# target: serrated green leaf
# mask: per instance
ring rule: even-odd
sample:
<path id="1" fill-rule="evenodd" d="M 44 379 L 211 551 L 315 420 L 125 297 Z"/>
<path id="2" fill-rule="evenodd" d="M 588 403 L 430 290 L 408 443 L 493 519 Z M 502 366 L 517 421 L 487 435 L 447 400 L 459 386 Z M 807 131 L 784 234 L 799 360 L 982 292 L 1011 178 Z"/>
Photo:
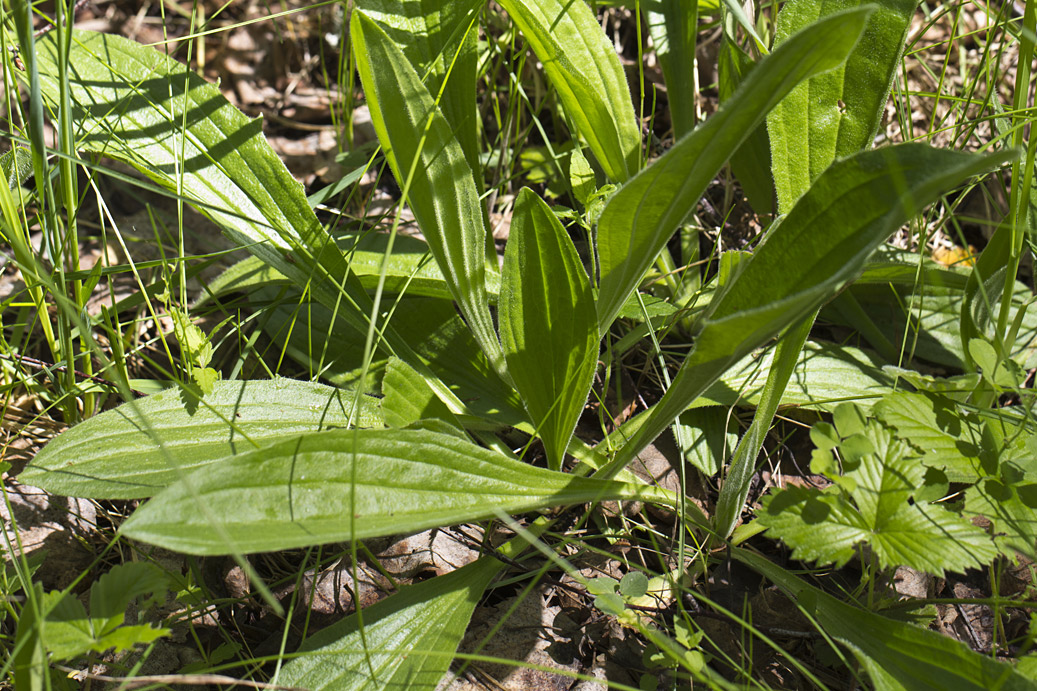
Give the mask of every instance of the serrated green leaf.
<path id="1" fill-rule="evenodd" d="M 866 543 L 872 548 L 882 568 L 894 568 L 902 565 L 943 576 L 945 570 L 960 571 L 986 563 L 997 554 L 985 532 L 939 506 L 907 501 L 923 484 L 924 469 L 910 453 L 908 448 L 882 426 L 872 423 L 864 432 L 874 452 L 861 457 L 859 467 L 843 476 L 842 492 L 834 488 L 824 491 L 799 487 L 788 488 L 765 498 L 758 519 L 772 537 L 778 537 L 791 547 L 795 558 L 840 566 L 850 559 L 859 543 Z"/>
<path id="2" fill-rule="evenodd" d="M 816 75 L 798 86 L 772 111 L 767 120 L 774 178 L 780 212 L 785 214 L 806 191 L 814 180 L 835 160 L 870 147 L 878 127 L 904 46 L 907 30 L 916 6 L 915 0 L 880 0 L 868 4 L 873 10 L 861 39 L 842 65 L 824 74 Z M 814 23 L 820 17 L 862 5 L 861 0 L 789 0 L 779 13 L 775 29 L 775 46 L 781 45 L 791 35 Z"/>
<path id="3" fill-rule="evenodd" d="M 279 676 L 279 683 L 320 691 L 349 691 L 395 689 L 435 689 L 441 681 L 464 634 L 475 607 L 492 579 L 501 568 L 501 563 L 488 558 L 483 558 L 458 570 L 406 587 L 399 592 L 363 610 L 361 631 L 359 617 L 355 614 L 321 631 L 304 642 L 297 657 L 285 665 Z"/>
<path id="4" fill-rule="evenodd" d="M 620 189 L 611 199 L 603 212 L 598 225 L 598 248 L 601 279 L 597 305 L 599 330 L 604 333 L 674 231 L 694 207 L 709 182 L 751 131 L 796 83 L 839 64 L 845 58 L 863 27 L 868 11 L 857 10 L 830 17 L 792 39 L 761 62 L 744 81 L 735 95 L 710 118 Z"/>
<path id="5" fill-rule="evenodd" d="M 1002 463 L 996 476 L 988 476 L 980 479 L 966 490 L 964 516 L 969 517 L 984 517 L 992 522 L 994 539 L 1003 554 L 1014 557 L 1015 551 L 1034 559 L 1037 554 L 1037 469 L 1033 468 L 1032 456 L 1028 461 L 1026 471 L 1014 463 Z"/>
<path id="6" fill-rule="evenodd" d="M 116 498 L 138 498 L 152 495 L 191 470 L 212 464 L 224 457 L 239 453 L 303 431 L 354 424 L 364 427 L 383 426 L 377 400 L 362 396 L 360 410 L 352 415 L 354 394 L 318 384 L 277 378 L 271 381 L 218 382 L 192 415 L 187 412 L 178 391 L 170 390 L 127 404 L 87 420 L 52 440 L 30 463 L 20 475 L 22 481 L 65 496 Z"/>
<path id="7" fill-rule="evenodd" d="M 638 170 L 641 151 L 641 134 L 625 73 L 614 48 L 590 8 L 584 2 L 566 2 L 562 0 L 502 0 L 500 4 L 518 27 L 543 66 L 546 75 L 556 90 L 564 112 L 579 137 L 586 142 L 608 177 L 615 182 L 624 182 Z"/>
<path id="8" fill-rule="evenodd" d="M 482 204 L 470 168 L 449 124 L 415 70 L 400 50 L 378 25 L 360 11 L 353 11 L 350 24 L 353 49 L 374 127 L 394 175 L 402 188 L 433 254 L 474 336 L 498 373 L 506 377 L 504 358 L 489 309 L 489 298 L 486 290 L 485 233 Z"/>
<path id="9" fill-rule="evenodd" d="M 121 527 L 125 536 L 195 555 L 266 551 L 404 533 L 489 517 L 501 512 L 512 514 L 587 501 L 643 497 L 653 489 L 639 485 L 590 479 L 534 467 L 446 434 L 420 430 L 333 430 L 301 436 L 223 460 L 183 478 L 137 510 Z"/>
<path id="10" fill-rule="evenodd" d="M 526 408 L 545 446 L 550 467 L 560 469 L 570 439 L 587 400 L 598 358 L 599 341 L 590 282 L 572 241 L 549 207 L 531 190 L 524 188 L 519 192 L 504 260 L 500 301 L 500 333 L 509 371 Z"/>
<path id="11" fill-rule="evenodd" d="M 983 475 L 984 458 L 988 470 L 992 470 L 996 452 L 985 443 L 981 424 L 975 417 L 958 408 L 952 400 L 936 394 L 899 392 L 883 399 L 874 409 L 875 415 L 897 430 L 898 435 L 921 451 L 921 462 L 928 466 L 945 470 L 952 481 L 970 482 Z"/>
<path id="12" fill-rule="evenodd" d="M 957 689 L 964 691 L 1029 691 L 1037 687 L 1009 665 L 971 650 L 960 642 L 938 633 L 904 622 L 892 620 L 842 602 L 760 556 L 737 547 L 732 549 L 733 556 L 776 584 L 798 602 L 813 601 L 812 614 L 828 634 L 850 648 L 866 668 L 877 686 L 890 680 L 908 690 Z"/>
<path id="13" fill-rule="evenodd" d="M 90 589 L 90 620 L 93 633 L 96 638 L 101 639 L 123 624 L 126 607 L 139 596 L 152 594 L 151 602 L 157 602 L 162 600 L 170 583 L 169 578 L 153 564 L 142 562 L 128 562 L 114 567 L 98 579 Z M 146 601 L 140 609 L 148 608 Z"/>

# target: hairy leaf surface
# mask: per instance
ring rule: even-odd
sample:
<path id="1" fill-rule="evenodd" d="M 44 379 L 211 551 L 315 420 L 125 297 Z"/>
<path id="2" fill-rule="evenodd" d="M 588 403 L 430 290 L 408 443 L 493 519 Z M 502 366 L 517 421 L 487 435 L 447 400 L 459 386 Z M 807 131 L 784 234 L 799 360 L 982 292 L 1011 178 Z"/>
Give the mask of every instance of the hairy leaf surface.
<path id="1" fill-rule="evenodd" d="M 503 565 L 494 559 L 483 558 L 456 571 L 406 587 L 399 592 L 363 610 L 363 632 L 361 636 L 359 617 L 355 614 L 321 631 L 304 642 L 300 650 L 301 656 L 285 665 L 279 679 L 281 683 L 306 688 L 312 691 L 349 691 L 393 689 L 435 689 L 448 669 L 453 655 L 464 634 L 475 607 L 491 580 Z"/>
<path id="2" fill-rule="evenodd" d="M 868 10 L 856 10 L 826 18 L 807 31 L 788 41 L 759 64 L 743 82 L 736 93 L 712 116 L 619 190 L 604 209 L 598 225 L 598 249 L 601 280 L 597 305 L 599 329 L 602 333 L 610 326 L 622 306 L 678 226 L 692 210 L 710 181 L 752 130 L 796 83 L 838 65 L 846 56 L 862 30 Z"/>
<path id="3" fill-rule="evenodd" d="M 770 113 L 767 120 L 779 212 L 786 213 L 811 184 L 836 158 L 849 155 L 870 147 L 878 127 L 904 47 L 906 33 L 917 3 L 913 0 L 869 0 L 869 5 L 874 8 L 860 41 L 841 66 L 824 74 L 816 75 L 798 86 Z M 791 35 L 816 22 L 819 17 L 862 5 L 861 0 L 790 0 L 781 8 L 775 30 L 775 45 L 779 45 Z"/>
<path id="4" fill-rule="evenodd" d="M 559 469 L 577 421 L 586 403 L 597 362 L 599 339 L 589 278 L 571 240 L 549 207 L 531 190 L 525 188 L 519 192 L 504 260 L 500 301 L 500 321 L 501 337 L 510 373 L 537 430 L 544 442 L 551 468 Z"/>
<path id="5" fill-rule="evenodd" d="M 581 502 L 644 496 L 651 489 L 619 482 L 588 479 L 534 467 L 446 434 L 420 430 L 335 430 L 307 434 L 252 452 L 231 457 L 182 479 L 139 508 L 121 528 L 129 537 L 195 555 L 267 551 L 410 532 L 493 516 L 498 510 L 512 514 Z"/>
<path id="6" fill-rule="evenodd" d="M 222 381 L 189 413 L 179 390 L 170 389 L 90 418 L 51 441 L 19 475 L 23 482 L 66 496 L 120 499 L 141 498 L 155 494 L 190 471 L 216 462 L 221 458 L 261 447 L 278 439 L 303 432 L 355 424 L 364 427 L 383 427 L 377 399 L 363 395 L 360 410 L 352 414 L 354 393 L 314 383 L 282 379 L 267 381 Z"/>
<path id="7" fill-rule="evenodd" d="M 407 190 L 407 198 L 437 262 L 476 339 L 498 373 L 505 374 L 504 359 L 490 313 L 486 287 L 485 238 L 482 207 L 471 170 L 448 122 L 409 61 L 381 28 L 360 11 L 354 11 L 351 20 L 351 34 L 359 72 L 375 129 L 400 187 Z"/>

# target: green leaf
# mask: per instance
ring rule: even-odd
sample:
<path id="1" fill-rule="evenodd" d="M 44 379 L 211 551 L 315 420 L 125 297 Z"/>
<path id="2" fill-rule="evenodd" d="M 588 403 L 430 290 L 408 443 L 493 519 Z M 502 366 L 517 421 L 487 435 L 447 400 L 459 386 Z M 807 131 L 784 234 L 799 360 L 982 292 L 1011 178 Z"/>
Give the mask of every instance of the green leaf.
<path id="1" fill-rule="evenodd" d="M 847 58 L 844 65 L 824 74 L 817 75 L 796 87 L 767 118 L 779 212 L 786 213 L 819 175 L 837 158 L 849 155 L 870 147 L 876 133 L 904 47 L 906 33 L 917 3 L 913 0 L 879 0 L 868 5 L 874 8 L 860 41 Z M 789 0 L 779 13 L 775 31 L 775 45 L 780 45 L 791 35 L 816 22 L 818 18 L 862 5 L 861 0 Z"/>
<path id="2" fill-rule="evenodd" d="M 193 415 L 187 412 L 178 391 L 173 389 L 127 404 L 84 421 L 51 441 L 30 463 L 19 476 L 23 481 L 60 495 L 102 498 L 138 498 L 152 495 L 192 470 L 216 463 L 221 458 L 263 446 L 271 441 L 304 431 L 354 424 L 365 427 L 382 426 L 378 403 L 370 397 L 362 397 L 360 410 L 353 414 L 354 394 L 313 383 L 279 379 L 268 381 L 215 382 L 213 392 L 205 397 Z"/>
<path id="3" fill-rule="evenodd" d="M 666 0 L 646 0 L 640 4 L 665 83 L 669 112 L 675 138 L 680 138 L 694 127 L 696 120 L 695 110 L 696 84 L 687 67 L 694 64 L 698 24 L 698 2 L 673 2 Z"/>
<path id="4" fill-rule="evenodd" d="M 515 391 L 500 381 L 451 301 L 427 298 L 403 298 L 384 312 L 390 326 L 399 324 L 399 333 L 409 349 L 436 375 L 442 378 L 465 404 L 466 412 L 470 415 L 502 425 L 512 426 L 527 421 L 527 416 Z M 290 291 L 283 299 L 277 299 L 278 292 L 272 288 L 254 291 L 258 297 L 273 301 L 274 306 L 266 311 L 267 321 L 264 327 L 275 341 L 285 342 L 287 336 L 286 353 L 308 369 L 311 376 L 319 376 L 339 386 L 359 386 L 367 331 L 359 331 L 339 321 L 332 322 L 332 312 L 322 306 L 303 301 L 299 293 Z M 378 389 L 388 357 L 372 361 L 364 388 Z"/>
<path id="5" fill-rule="evenodd" d="M 594 14 L 585 3 L 556 0 L 501 0 L 500 4 L 518 27 L 543 66 L 546 75 L 556 90 L 564 112 L 576 133 L 590 148 L 608 177 L 614 182 L 624 182 L 638 170 L 641 151 L 641 135 L 625 73 L 611 42 L 606 36 Z"/>
<path id="6" fill-rule="evenodd" d="M 971 482 L 995 469 L 1000 450 L 994 446 L 991 437 L 984 438 L 984 425 L 976 416 L 961 408 L 951 399 L 937 394 L 925 392 L 912 393 L 900 392 L 885 397 L 874 409 L 876 415 L 897 431 L 900 437 L 920 450 L 922 463 L 928 466 L 945 470 L 950 480 L 956 482 Z M 1016 428 L 1005 420 L 1004 424 L 1011 429 Z"/>
<path id="7" fill-rule="evenodd" d="M 473 334 L 497 372 L 506 377 L 503 355 L 490 314 L 485 274 L 485 233 L 482 207 L 471 170 L 451 128 L 417 73 L 400 50 L 378 25 L 360 11 L 353 11 L 350 23 L 354 54 L 375 129 L 394 175 L 402 188 L 433 254 Z"/>
<path id="8" fill-rule="evenodd" d="M 436 0 L 361 0 L 355 5 L 379 25 L 407 58 L 418 74 L 423 75 L 429 94 L 440 95 L 438 104 L 461 147 L 474 176 L 477 187 L 481 188 L 476 97 L 478 19 L 483 3 L 479 0 L 444 2 Z"/>
<path id="9" fill-rule="evenodd" d="M 511 514 L 588 501 L 642 497 L 653 490 L 644 486 L 583 478 L 535 467 L 482 448 L 451 435 L 419 430 L 334 430 L 304 435 L 251 452 L 231 457 L 190 474 L 140 507 L 121 528 L 131 538 L 193 554 L 267 551 L 404 533 L 494 516 L 500 511 Z"/>
<path id="10" fill-rule="evenodd" d="M 347 263 L 309 206 L 300 183 L 293 178 L 264 138 L 260 118 L 250 119 L 228 102 L 216 87 L 165 54 L 121 37 L 73 30 L 68 70 L 58 63 L 58 33 L 45 34 L 36 42 L 42 95 L 55 107 L 59 99 L 59 77 L 67 72 L 73 116 L 78 126 L 75 147 L 130 164 L 167 190 L 173 191 L 214 221 L 233 240 L 301 286 L 308 286 L 315 298 L 331 308 L 341 304 L 340 315 L 365 329 L 369 300 L 348 269 Z"/>
<path id="11" fill-rule="evenodd" d="M 832 412 L 837 401 L 849 398 L 856 399 L 859 404 L 866 405 L 880 396 L 891 392 L 894 378 L 882 370 L 883 361 L 873 353 L 856 348 L 828 343 L 808 341 L 800 354 L 792 377 L 781 398 L 780 406 L 794 406 Z M 758 404 L 774 358 L 774 348 L 769 348 L 761 353 L 752 353 L 734 365 L 696 401 L 694 405 L 754 406 Z"/>
<path id="12" fill-rule="evenodd" d="M 502 564 L 496 560 L 484 558 L 455 571 L 412 585 L 362 611 L 362 630 L 359 616 L 354 614 L 308 638 L 300 649 L 300 656 L 285 664 L 278 679 L 281 684 L 306 688 L 312 691 L 349 691 L 395 689 L 435 689 L 449 668 L 451 657 L 460 643 L 476 606 L 493 577 L 500 571 Z"/>
<path id="13" fill-rule="evenodd" d="M 346 234 L 338 240 L 339 246 L 348 259 L 350 267 L 366 290 L 374 292 L 384 268 L 385 279 L 383 290 L 389 293 L 404 293 L 408 295 L 452 299 L 452 295 L 444 277 L 430 254 L 428 244 L 415 237 L 399 236 L 394 239 L 391 255 L 386 259 L 389 235 L 378 231 L 358 234 Z M 203 304 L 210 299 L 236 292 L 248 292 L 256 287 L 290 282 L 285 276 L 267 265 L 257 257 L 249 257 L 231 266 L 206 286 L 207 293 L 197 304 Z M 499 290 L 499 275 L 491 271 L 487 276 L 487 288 L 493 302 Z"/>
<path id="14" fill-rule="evenodd" d="M 858 154 L 833 164 L 816 182 L 785 219 L 767 237 L 726 290 L 718 291 L 699 326 L 696 342 L 664 397 L 646 414 L 650 416 L 609 466 L 609 472 L 623 466 L 648 444 L 731 365 L 839 292 L 861 269 L 870 253 L 905 221 L 937 197 L 941 191 L 970 176 L 996 166 L 1014 154 L 983 156 L 938 150 L 920 144 L 907 144 Z M 817 227 L 829 229 L 825 234 L 816 233 Z"/>
<path id="15" fill-rule="evenodd" d="M 694 207 L 710 181 L 752 130 L 795 84 L 810 76 L 838 65 L 846 56 L 862 30 L 869 10 L 856 10 L 827 18 L 790 40 L 760 63 L 745 79 L 736 93 L 712 116 L 624 186 L 613 196 L 603 212 L 598 225 L 598 249 L 601 279 L 597 306 L 599 330 L 604 333 L 675 230 Z"/>
<path id="16" fill-rule="evenodd" d="M 517 389 L 545 446 L 550 467 L 560 469 L 570 438 L 586 403 L 597 362 L 599 342 L 590 282 L 571 239 L 546 203 L 528 188 L 522 188 L 517 197 L 510 235 L 505 254 L 499 307 L 501 339 L 510 373 Z"/>
<path id="17" fill-rule="evenodd" d="M 731 171 L 738 179 L 746 196 L 758 214 L 767 215 L 776 213 L 776 203 L 773 178 L 771 172 L 771 154 L 766 124 L 760 123 L 754 127 L 750 135 L 730 157 Z M 736 92 L 737 88 L 757 63 L 725 32 L 720 46 L 717 69 L 720 102 L 725 102 Z"/>
<path id="18" fill-rule="evenodd" d="M 420 375 L 412 368 L 401 360 L 394 358 L 387 364 L 382 386 L 383 393 L 382 410 L 387 425 L 394 428 L 406 427 L 420 420 L 432 419 L 449 422 L 461 429 L 461 425 L 451 411 L 442 403 Z"/>
<path id="19" fill-rule="evenodd" d="M 966 691 L 1022 691 L 1037 688 L 1035 684 L 1021 676 L 1013 667 L 971 650 L 959 641 L 909 623 L 889 619 L 844 603 L 762 557 L 741 548 L 731 548 L 733 556 L 776 584 L 799 602 L 812 601 L 814 605 L 812 614 L 827 633 L 848 647 L 863 664 L 878 687 L 879 680 L 893 680 L 904 688 L 912 690 L 951 689 Z"/>
<path id="20" fill-rule="evenodd" d="M 864 434 L 875 452 L 863 455 L 857 468 L 844 474 L 844 478 L 850 481 L 824 491 L 799 487 L 791 487 L 765 497 L 757 520 L 768 529 L 768 535 L 779 538 L 793 549 L 793 558 L 841 566 L 854 555 L 856 546 L 863 542 L 871 546 L 882 568 L 893 568 L 903 565 L 942 576 L 945 570 L 960 571 L 987 563 L 997 554 L 985 532 L 939 506 L 917 502 L 909 505 L 908 500 L 923 484 L 924 469 L 910 453 L 908 447 L 894 438 L 889 431 L 877 424 L 870 424 Z"/>
<path id="21" fill-rule="evenodd" d="M 169 634 L 169 629 L 147 625 L 123 626 L 126 609 L 133 600 L 145 594 L 153 594 L 153 600 L 162 600 L 169 584 L 168 576 L 151 563 L 131 562 L 115 566 L 90 588 L 90 612 L 89 617 L 81 602 L 69 593 L 54 591 L 45 596 L 46 646 L 56 659 L 69 659 L 90 651 L 101 652 L 114 648 L 116 652 L 131 648 L 137 644 L 145 644 Z M 142 609 L 149 605 L 145 602 Z"/>
<path id="22" fill-rule="evenodd" d="M 707 477 L 712 477 L 719 473 L 738 441 L 737 421 L 728 408 L 719 406 L 703 406 L 689 409 L 682 414 L 675 425 L 680 427 L 680 433 L 677 437 L 682 456 Z"/>
<path id="23" fill-rule="evenodd" d="M 993 523 L 992 533 L 1001 553 L 1014 559 L 1017 552 L 1033 559 L 1037 553 L 1037 475 L 1032 453 L 1029 457 L 1018 462 L 1001 462 L 997 474 L 982 478 L 966 490 L 964 516 L 969 517 L 984 517 Z"/>

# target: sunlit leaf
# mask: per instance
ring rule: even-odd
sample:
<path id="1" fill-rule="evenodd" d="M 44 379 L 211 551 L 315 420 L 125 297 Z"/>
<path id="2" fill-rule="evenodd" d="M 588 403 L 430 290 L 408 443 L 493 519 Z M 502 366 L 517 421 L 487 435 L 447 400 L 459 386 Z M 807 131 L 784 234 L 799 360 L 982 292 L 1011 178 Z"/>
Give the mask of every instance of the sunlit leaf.
<path id="1" fill-rule="evenodd" d="M 786 213 L 811 184 L 836 158 L 849 155 L 870 147 L 877 130 L 904 47 L 906 33 L 917 4 L 912 0 L 869 0 L 868 6 L 874 8 L 860 41 L 847 58 L 845 64 L 824 74 L 816 75 L 798 86 L 769 114 L 767 122 L 771 146 L 772 165 L 780 212 Z M 791 0 L 782 6 L 775 29 L 775 45 L 780 45 L 791 35 L 816 22 L 819 17 L 864 5 L 860 0 Z"/>
<path id="2" fill-rule="evenodd" d="M 266 551 L 404 533 L 494 516 L 498 511 L 512 514 L 589 501 L 643 497 L 651 488 L 618 482 L 594 480 L 539 468 L 482 448 L 451 435 L 421 430 L 335 430 L 301 435 L 258 450 L 228 458 L 189 475 L 143 505 L 122 525 L 122 532 L 132 538 L 195 555 Z"/>
<path id="3" fill-rule="evenodd" d="M 407 198 L 436 260 L 477 341 L 498 373 L 505 373 L 503 355 L 490 312 L 486 286 L 485 235 L 482 206 L 469 165 L 451 127 L 409 61 L 381 28 L 360 11 L 353 11 L 350 23 L 354 54 L 375 129 L 397 181 L 407 192 Z"/>
<path id="4" fill-rule="evenodd" d="M 840 64 L 856 41 L 868 15 L 868 10 L 857 10 L 828 17 L 790 40 L 760 63 L 743 82 L 737 93 L 712 116 L 619 190 L 611 199 L 603 212 L 598 224 L 598 249 L 601 277 L 597 307 L 600 332 L 605 332 L 672 234 L 694 207 L 710 181 L 752 130 L 796 83 Z"/>
<path id="5" fill-rule="evenodd" d="M 559 469 L 577 421 L 586 403 L 597 361 L 599 340 L 589 279 L 571 240 L 549 207 L 531 190 L 524 188 L 518 195 L 503 267 L 500 306 L 501 338 L 511 375 L 536 428 L 545 445 L 551 467 Z"/>
<path id="6" fill-rule="evenodd" d="M 361 409 L 353 411 L 354 393 L 314 383 L 282 379 L 216 382 L 212 393 L 204 397 L 192 414 L 175 388 L 125 405 L 84 421 L 50 442 L 19 475 L 22 481 L 61 495 L 100 498 L 137 498 L 150 496 L 183 476 L 187 472 L 211 464 L 223 457 L 260 447 L 272 441 L 302 432 L 356 424 L 363 427 L 382 427 L 378 401 L 366 395 L 360 398 Z"/>
<path id="7" fill-rule="evenodd" d="M 299 656 L 284 666 L 279 678 L 280 683 L 320 691 L 349 691 L 395 689 L 435 689 L 441 681 L 464 634 L 475 607 L 489 583 L 503 565 L 491 558 L 485 558 L 439 577 L 406 587 L 399 592 L 363 610 L 361 631 L 359 617 L 355 614 L 321 631 L 303 642 Z"/>
<path id="8" fill-rule="evenodd" d="M 542 65 L 547 76 L 557 91 L 563 110 L 580 138 L 585 141 L 610 179 L 616 182 L 624 182 L 638 170 L 641 144 L 641 133 L 625 73 L 613 46 L 593 13 L 585 3 L 556 0 L 501 0 L 500 4 L 519 28 Z"/>

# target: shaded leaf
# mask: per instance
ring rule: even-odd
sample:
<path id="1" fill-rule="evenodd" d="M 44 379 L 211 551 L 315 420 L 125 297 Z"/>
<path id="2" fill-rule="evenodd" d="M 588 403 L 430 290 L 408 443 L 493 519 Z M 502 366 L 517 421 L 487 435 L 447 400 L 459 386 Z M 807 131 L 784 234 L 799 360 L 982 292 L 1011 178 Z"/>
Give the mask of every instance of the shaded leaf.
<path id="1" fill-rule="evenodd" d="M 844 603 L 758 555 L 740 548 L 731 548 L 733 556 L 776 584 L 800 603 L 813 603 L 811 614 L 827 633 L 850 648 L 869 672 L 876 684 L 891 679 L 905 689 L 916 690 L 942 689 L 1019 691 L 1037 688 L 1035 684 L 1021 676 L 1013 667 L 971 650 L 959 641 L 909 623 L 889 619 Z"/>

